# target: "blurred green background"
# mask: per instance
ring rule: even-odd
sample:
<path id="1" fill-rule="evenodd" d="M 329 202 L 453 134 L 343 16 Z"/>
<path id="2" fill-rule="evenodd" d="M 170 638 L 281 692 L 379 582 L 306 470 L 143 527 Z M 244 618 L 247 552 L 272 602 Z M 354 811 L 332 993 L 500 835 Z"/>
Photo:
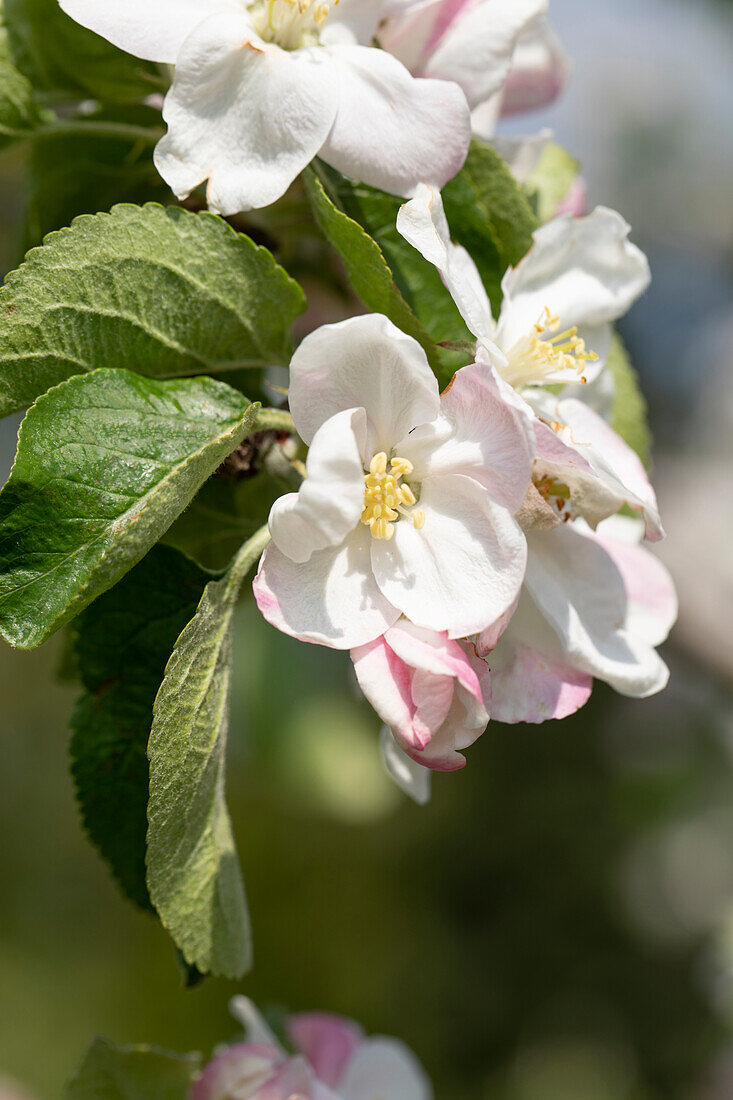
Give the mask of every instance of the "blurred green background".
<path id="1" fill-rule="evenodd" d="M 672 686 L 657 699 L 632 703 L 598 687 L 588 708 L 570 721 L 533 728 L 493 725 L 471 751 L 465 772 L 435 779 L 433 802 L 422 810 L 406 801 L 380 769 L 377 720 L 354 693 L 345 656 L 296 643 L 268 628 L 246 601 L 238 615 L 228 793 L 253 916 L 256 966 L 240 985 L 212 980 L 186 992 L 170 940 L 154 921 L 126 904 L 82 833 L 67 767 L 68 720 L 77 689 L 58 680 L 59 641 L 29 655 L 0 649 L 0 1079 L 7 1077 L 7 1095 L 53 1100 L 93 1034 L 204 1051 L 236 1034 L 226 1006 L 230 993 L 243 990 L 266 1008 L 322 1008 L 355 1016 L 367 1029 L 402 1036 L 426 1064 L 440 1100 L 726 1100 L 733 1096 L 733 523 L 729 489 L 733 431 L 733 203 L 731 6 L 692 0 L 592 0 L 552 0 L 553 20 L 574 63 L 573 81 L 560 103 L 540 117 L 513 122 L 515 132 L 549 125 L 582 162 L 591 200 L 621 208 L 652 260 L 656 285 L 623 327 L 643 379 L 657 436 L 656 472 L 669 538 L 661 550 L 680 585 L 682 619 L 665 654 L 672 668 Z M 16 263 L 24 180 L 22 152 L 0 159 L 0 259 L 5 270 Z M 12 461 L 14 424 L 0 428 L 0 474 Z"/>

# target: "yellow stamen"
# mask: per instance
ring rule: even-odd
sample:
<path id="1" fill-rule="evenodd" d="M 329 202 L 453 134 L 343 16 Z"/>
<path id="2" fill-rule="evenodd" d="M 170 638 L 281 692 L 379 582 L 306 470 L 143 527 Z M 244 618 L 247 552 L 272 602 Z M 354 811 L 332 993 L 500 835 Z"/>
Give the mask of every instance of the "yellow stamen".
<path id="1" fill-rule="evenodd" d="M 546 307 L 541 317 L 534 325 L 531 334 L 519 340 L 510 353 L 507 368 L 502 372 L 506 380 L 515 386 L 537 385 L 578 380 L 585 384 L 586 379 L 583 373 L 586 362 L 599 360 L 597 354 L 586 349 L 585 342 L 578 335 L 577 325 L 560 332 L 561 320 Z"/>
<path id="2" fill-rule="evenodd" d="M 402 478 L 410 475 L 414 468 L 409 460 L 396 456 L 390 460 L 385 452 L 378 452 L 371 460 L 368 473 L 364 476 L 364 507 L 361 517 L 362 524 L 369 526 L 373 538 L 389 540 L 394 536 L 394 524 L 403 516 L 410 519 L 416 529 L 421 530 L 425 524 L 425 515 L 422 510 L 409 511 L 417 502 L 416 495 L 410 486 L 402 483 Z"/>

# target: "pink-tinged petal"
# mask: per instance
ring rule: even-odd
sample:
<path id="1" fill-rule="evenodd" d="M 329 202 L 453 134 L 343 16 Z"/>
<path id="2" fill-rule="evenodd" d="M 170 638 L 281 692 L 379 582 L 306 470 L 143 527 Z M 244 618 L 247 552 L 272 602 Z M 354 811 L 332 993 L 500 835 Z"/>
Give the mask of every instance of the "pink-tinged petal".
<path id="1" fill-rule="evenodd" d="M 264 1085 L 257 1093 L 252 1096 L 251 1100 L 340 1100 L 328 1088 L 317 1081 L 308 1063 L 302 1058 L 291 1058 L 281 1065 L 273 1078 Z"/>
<path id="2" fill-rule="evenodd" d="M 655 647 L 665 641 L 677 618 L 678 601 L 674 583 L 666 567 L 650 552 L 632 541 L 634 531 L 642 525 L 622 516 L 615 516 L 603 522 L 597 532 L 588 532 L 588 537 L 594 538 L 613 560 L 623 579 L 628 601 L 626 625 L 629 631 Z"/>
<path id="3" fill-rule="evenodd" d="M 465 161 L 471 137 L 470 113 L 464 96 L 459 87 L 450 81 L 415 79 L 395 57 L 383 50 L 360 46 L 340 46 L 332 55 L 340 80 L 337 115 L 320 154 L 324 160 L 344 174 L 396 195 L 410 197 L 421 181 L 441 188 L 457 173 Z"/>
<path id="4" fill-rule="evenodd" d="M 538 15 L 547 11 L 547 0 L 513 0 L 510 4 L 504 0 L 480 0 L 453 17 L 432 50 L 424 65 L 424 76 L 456 81 L 463 89 L 470 106 L 474 107 L 488 99 L 502 88 L 509 72 L 516 45 L 520 35 Z"/>
<path id="5" fill-rule="evenodd" d="M 308 1060 L 319 1080 L 332 1088 L 337 1088 L 347 1066 L 363 1038 L 363 1033 L 357 1024 L 347 1019 L 326 1013 L 309 1012 L 291 1015 L 287 1024 L 288 1036 L 293 1044 Z"/>
<path id="6" fill-rule="evenodd" d="M 397 656 L 408 666 L 438 676 L 454 677 L 462 686 L 478 700 L 482 699 L 481 684 L 463 645 L 449 638 L 446 633 L 440 633 L 420 627 L 402 618 L 385 633 L 385 641 Z"/>
<path id="7" fill-rule="evenodd" d="M 340 546 L 316 552 L 305 564 L 295 564 L 271 544 L 264 553 L 253 588 L 258 607 L 267 621 L 283 632 L 297 638 L 338 649 L 349 649 L 363 645 L 382 635 L 399 618 L 399 613 L 381 592 L 374 579 L 370 562 L 370 531 L 360 524 Z"/>
<path id="8" fill-rule="evenodd" d="M 587 188 L 585 182 L 581 177 L 577 177 L 573 182 L 569 191 L 563 200 L 559 203 L 556 211 L 557 215 L 569 215 L 575 218 L 583 217 L 587 213 L 588 199 Z"/>
<path id="9" fill-rule="evenodd" d="M 402 791 L 419 805 L 427 805 L 431 796 L 431 777 L 430 770 L 414 761 L 399 747 L 389 727 L 384 725 L 380 735 L 380 746 L 386 771 Z"/>
<path id="10" fill-rule="evenodd" d="M 383 722 L 392 729 L 398 731 L 401 739 L 407 743 L 418 745 L 413 728 L 415 706 L 412 696 L 412 669 L 398 658 L 382 637 L 365 645 L 352 649 L 351 655 L 358 683 L 366 698 Z"/>
<path id="11" fill-rule="evenodd" d="M 275 1076 L 282 1061 L 282 1054 L 272 1046 L 248 1042 L 231 1046 L 208 1063 L 192 1086 L 188 1100 L 229 1100 L 236 1096 L 238 1100 L 260 1100 L 262 1087 Z"/>
<path id="12" fill-rule="evenodd" d="M 486 657 L 492 672 L 492 719 L 511 724 L 523 722 L 538 724 L 549 719 L 561 719 L 573 714 L 586 703 L 592 691 L 593 677 L 577 670 L 561 659 L 544 654 L 530 645 L 512 639 L 508 632 L 500 641 L 495 650 Z"/>
<path id="13" fill-rule="evenodd" d="M 498 619 L 479 634 L 476 645 L 477 653 L 483 658 L 495 648 L 508 626 L 517 608 L 521 592 L 512 604 Z"/>
<path id="14" fill-rule="evenodd" d="M 184 198 L 203 181 L 208 180 L 207 199 L 210 209 L 225 215 L 267 206 L 283 195 L 294 179 L 318 153 L 331 128 L 336 113 L 338 74 L 328 51 L 315 48 L 287 52 L 256 37 L 245 14 L 215 14 L 201 23 L 183 44 L 177 59 L 173 85 L 166 98 L 163 114 L 169 130 L 156 149 L 155 162 L 159 172 L 179 198 Z"/>
<path id="15" fill-rule="evenodd" d="M 377 33 L 380 46 L 398 59 L 413 73 L 420 72 L 435 41 L 436 30 L 449 7 L 463 6 L 472 0 L 388 0 L 385 13 L 387 17 Z"/>
<path id="16" fill-rule="evenodd" d="M 544 19 L 536 19 L 519 38 L 512 60 L 511 68 L 502 92 L 502 114 L 507 115 L 543 108 L 555 100 L 565 87 L 569 71 L 569 63 L 557 37 Z"/>
<path id="17" fill-rule="evenodd" d="M 293 561 L 299 563 L 307 562 L 314 552 L 340 544 L 357 525 L 363 510 L 364 492 L 364 470 L 361 456 L 366 432 L 366 418 L 363 408 L 336 414 L 319 429 L 314 438 L 307 456 L 307 476 L 298 492 L 277 499 L 270 512 L 269 525 L 273 541 L 280 551 Z"/>
<path id="18" fill-rule="evenodd" d="M 385 598 L 414 623 L 438 631 L 447 631 L 451 637 L 460 638 L 479 632 L 499 617 L 512 604 L 522 583 L 526 561 L 526 542 L 520 529 L 508 511 L 494 503 L 486 490 L 472 479 L 458 475 L 432 477 L 423 482 L 419 505 L 425 516 L 425 526 L 419 531 L 406 519 L 396 523 L 392 540 L 373 540 L 371 550 L 374 575 Z"/>
<path id="19" fill-rule="evenodd" d="M 218 12 L 241 11 L 241 5 L 235 0 L 156 0 L 152 4 L 145 0 L 125 0 L 123 5 L 116 0 L 60 0 L 61 8 L 77 22 L 105 38 L 127 52 L 144 59 L 173 65 L 184 41 L 193 30 L 209 16 Z"/>
<path id="20" fill-rule="evenodd" d="M 492 367 L 479 363 L 458 370 L 441 400 L 441 417 L 434 422 L 419 428 L 398 445 L 399 453 L 414 463 L 416 480 L 445 475 L 461 475 L 472 478 L 489 491 L 493 499 L 513 513 L 520 508 L 531 480 L 534 449 L 529 418 L 514 404 L 504 400 Z"/>
<path id="21" fill-rule="evenodd" d="M 506 354 L 523 338 L 532 333 L 532 326 L 540 320 L 546 308 L 560 317 L 562 327 L 578 326 L 581 335 L 602 360 L 607 353 L 610 340 L 609 324 L 625 314 L 646 289 L 650 280 L 649 265 L 643 253 L 629 241 L 630 227 L 617 212 L 599 206 L 586 218 L 557 217 L 535 232 L 533 245 L 526 257 L 515 267 L 508 270 L 502 282 L 504 296 L 496 340 Z M 593 377 L 589 364 L 586 376 Z"/>
<path id="22" fill-rule="evenodd" d="M 454 677 L 448 676 L 440 676 L 417 668 L 413 673 L 411 689 L 415 710 L 413 721 L 414 742 L 419 750 L 427 748 L 439 732 L 447 719 L 453 702 L 456 688 Z"/>
<path id="23" fill-rule="evenodd" d="M 382 314 L 370 314 L 323 327 L 306 337 L 294 354 L 290 368 L 289 400 L 298 433 L 306 443 L 310 443 L 319 427 L 333 415 L 346 409 L 365 408 L 367 417 L 366 463 L 380 450 L 389 453 L 397 441 L 418 425 L 434 419 L 439 414 L 440 402 L 438 386 L 423 350 L 415 340 L 403 333 Z"/>
<path id="24" fill-rule="evenodd" d="M 412 199 L 401 207 L 396 222 L 398 231 L 416 250 L 438 269 L 470 332 L 476 337 L 487 343 L 492 343 L 495 329 L 490 303 L 477 268 L 468 252 L 451 241 L 449 228 L 439 190 L 421 183 Z"/>
<path id="25" fill-rule="evenodd" d="M 628 599 L 623 578 L 615 562 L 598 540 L 587 536 L 582 529 L 571 524 L 565 524 L 553 530 L 533 532 L 528 538 L 530 546 L 525 585 L 536 606 L 558 636 L 567 662 L 575 668 L 605 681 L 621 693 L 636 697 L 645 697 L 661 690 L 667 684 L 668 670 L 648 641 L 633 630 L 633 617 L 628 621 Z"/>
<path id="26" fill-rule="evenodd" d="M 621 502 L 627 503 L 634 509 L 641 512 L 646 524 L 647 536 L 652 542 L 664 537 L 664 531 L 660 521 L 656 496 L 639 456 L 597 413 L 580 400 L 569 399 L 558 402 L 558 420 L 569 428 L 575 446 L 581 454 L 585 456 L 595 471 L 618 496 Z"/>
<path id="27" fill-rule="evenodd" d="M 432 1100 L 432 1089 L 422 1067 L 411 1051 L 397 1040 L 379 1036 L 364 1039 L 347 1069 L 339 1089 L 342 1100 Z"/>

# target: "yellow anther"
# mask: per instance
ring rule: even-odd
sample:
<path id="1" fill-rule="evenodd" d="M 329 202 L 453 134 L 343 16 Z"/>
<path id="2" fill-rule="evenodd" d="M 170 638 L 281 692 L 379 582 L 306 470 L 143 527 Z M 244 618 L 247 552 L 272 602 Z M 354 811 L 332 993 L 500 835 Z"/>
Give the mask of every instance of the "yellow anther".
<path id="1" fill-rule="evenodd" d="M 275 43 L 285 50 L 293 50 L 318 44 L 320 31 L 327 19 L 332 6 L 337 6 L 340 0 L 256 0 L 250 0 L 246 5 L 256 31 L 267 41 Z"/>
<path id="2" fill-rule="evenodd" d="M 576 325 L 560 333 L 561 319 L 546 307 L 542 315 L 534 325 L 528 336 L 521 338 L 509 353 L 507 366 L 502 372 L 507 381 L 518 387 L 579 380 L 585 382 L 583 372 L 587 361 L 597 361 L 598 357 L 595 352 L 587 350 L 585 342 L 578 334 Z"/>
<path id="3" fill-rule="evenodd" d="M 378 452 L 372 459 L 364 479 L 364 507 L 360 522 L 369 527 L 373 538 L 388 540 L 394 536 L 394 524 L 403 516 L 409 517 L 417 529 L 422 529 L 425 522 L 424 512 L 408 512 L 418 501 L 410 485 L 402 484 L 402 478 L 410 475 L 415 468 L 409 460 L 396 456 L 390 460 L 385 452 Z"/>

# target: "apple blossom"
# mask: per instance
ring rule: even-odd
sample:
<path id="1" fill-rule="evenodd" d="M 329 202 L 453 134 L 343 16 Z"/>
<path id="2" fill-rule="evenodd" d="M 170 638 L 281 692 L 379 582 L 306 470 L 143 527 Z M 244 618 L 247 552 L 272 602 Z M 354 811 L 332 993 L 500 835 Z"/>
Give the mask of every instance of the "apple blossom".
<path id="1" fill-rule="evenodd" d="M 603 368 L 611 343 L 613 321 L 624 313 L 649 284 L 649 269 L 645 256 L 628 240 L 629 226 L 616 212 L 600 207 L 586 218 L 558 217 L 535 232 L 531 252 L 515 267 L 508 270 L 502 282 L 503 300 L 498 323 L 493 320 L 490 304 L 476 266 L 466 250 L 452 242 L 439 193 L 424 185 L 415 198 L 401 208 L 397 227 L 405 238 L 438 268 L 470 331 L 477 338 L 476 357 L 493 365 L 502 380 L 510 386 L 533 424 L 538 450 L 534 468 L 535 480 L 551 485 L 559 479 L 570 502 L 568 514 L 583 515 L 593 526 L 626 504 L 644 514 L 650 538 L 662 537 L 655 496 L 637 456 L 589 406 L 575 397 L 586 382 L 593 380 L 603 396 Z M 561 400 L 550 395 L 545 385 L 566 383 Z"/>
<path id="2" fill-rule="evenodd" d="M 532 248 L 518 264 L 507 271 L 502 282 L 503 299 L 498 322 L 493 319 L 491 307 L 476 266 L 464 248 L 452 242 L 439 192 L 425 185 L 400 210 L 396 227 L 408 242 L 437 267 L 477 344 L 477 356 L 494 364 L 502 377 L 518 390 L 555 383 L 578 383 L 598 376 L 610 348 L 613 322 L 623 315 L 646 289 L 650 280 L 648 261 L 642 252 L 628 240 L 630 228 L 617 212 L 601 206 L 585 218 L 557 217 L 534 232 Z"/>
<path id="3" fill-rule="evenodd" d="M 516 610 L 509 622 L 480 635 L 477 647 L 490 666 L 492 681 L 492 717 L 505 722 L 536 722 L 569 716 L 589 699 L 594 677 L 603 680 L 622 694 L 641 698 L 659 691 L 667 684 L 668 670 L 654 649 L 665 639 L 676 618 L 677 600 L 673 584 L 663 564 L 639 544 L 644 525 L 620 515 L 605 520 L 594 534 L 582 521 L 564 524 L 548 515 L 527 532 L 529 552 L 526 578 Z"/>
<path id="4" fill-rule="evenodd" d="M 247 1032 L 247 1041 L 233 1045 L 220 1053 L 206 1066 L 192 1087 L 189 1100 L 431 1100 L 432 1089 L 423 1069 L 411 1051 L 396 1039 L 379 1036 L 365 1037 L 358 1025 L 347 1019 L 323 1013 L 303 1013 L 290 1016 L 286 1025 L 287 1038 L 297 1052 L 292 1056 L 286 1052 L 252 1003 L 246 997 L 234 997 L 231 1003 L 232 1013 L 240 1019 Z"/>
<path id="5" fill-rule="evenodd" d="M 533 454 L 522 413 L 503 399 L 491 368 L 481 362 L 461 369 L 442 396 L 422 348 L 381 315 L 367 315 L 324 327 L 306 337 L 291 362 L 290 407 L 298 433 L 309 446 L 307 477 L 299 491 L 276 500 L 269 518 L 272 541 L 265 552 L 253 587 L 261 612 L 275 627 L 301 639 L 345 650 L 368 644 L 383 635 L 403 615 L 419 626 L 458 638 L 477 632 L 495 620 L 514 602 L 525 571 L 525 539 L 513 516 L 527 493 Z"/>
<path id="6" fill-rule="evenodd" d="M 62 8 L 80 23 L 141 58 L 175 65 L 174 79 L 162 112 L 169 129 L 155 151 L 158 170 L 180 199 L 208 179 L 208 204 L 216 213 L 231 214 L 274 203 L 316 154 L 345 174 L 393 193 L 408 196 L 422 179 L 442 187 L 463 165 L 470 137 L 470 116 L 461 88 L 451 81 L 414 78 L 396 57 L 371 45 L 382 14 L 383 0 L 158 0 L 152 5 L 144 0 L 60 0 Z"/>
<path id="7" fill-rule="evenodd" d="M 459 751 L 470 746 L 485 729 L 489 721 L 490 683 L 487 667 L 478 657 L 471 643 L 451 640 L 447 634 L 427 630 L 402 619 L 375 641 L 354 649 L 351 654 L 359 686 L 381 719 L 388 725 L 400 749 L 415 762 L 433 770 L 452 771 L 465 767 L 465 759 Z"/>

